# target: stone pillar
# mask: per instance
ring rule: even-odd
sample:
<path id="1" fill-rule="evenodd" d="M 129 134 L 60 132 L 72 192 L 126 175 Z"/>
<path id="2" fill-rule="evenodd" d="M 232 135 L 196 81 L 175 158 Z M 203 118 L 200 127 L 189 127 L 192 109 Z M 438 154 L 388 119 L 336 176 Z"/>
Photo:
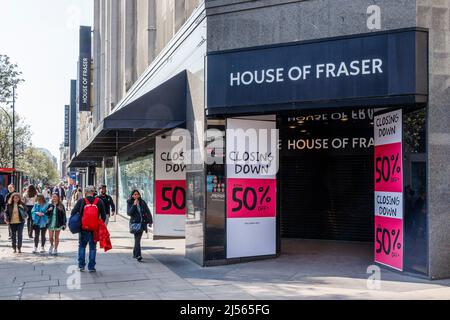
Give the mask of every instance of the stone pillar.
<path id="1" fill-rule="evenodd" d="M 449 212 L 450 202 L 449 198 L 450 190 L 449 178 L 450 174 L 450 117 L 449 113 L 450 97 L 450 6 L 449 0 L 417 0 L 417 26 L 429 28 L 429 96 L 427 129 L 428 163 L 428 184 L 427 197 L 428 201 L 429 269 L 429 277 L 434 278 L 450 278 L 450 216 Z"/>
<path id="2" fill-rule="evenodd" d="M 127 0 L 123 2 L 123 16 L 124 20 L 123 27 L 123 39 L 122 43 L 124 63 L 123 62 L 124 88 L 124 93 L 128 91 L 137 78 L 136 65 L 136 0 Z"/>

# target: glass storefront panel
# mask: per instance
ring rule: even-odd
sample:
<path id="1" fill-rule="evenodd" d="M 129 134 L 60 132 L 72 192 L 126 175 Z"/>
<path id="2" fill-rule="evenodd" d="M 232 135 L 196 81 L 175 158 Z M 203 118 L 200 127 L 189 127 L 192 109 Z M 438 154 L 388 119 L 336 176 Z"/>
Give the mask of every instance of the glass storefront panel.
<path id="1" fill-rule="evenodd" d="M 136 189 L 140 192 L 142 197 L 147 203 L 152 211 L 153 213 L 154 171 L 154 158 L 153 154 L 149 154 L 130 159 L 119 159 L 119 212 L 125 215 L 127 210 L 126 206 L 126 202 L 132 191 Z"/>
<path id="2" fill-rule="evenodd" d="M 404 111 L 403 122 L 403 129 L 404 177 L 404 202 L 405 254 L 404 266 L 406 271 L 428 274 L 428 227 L 427 196 L 426 183 L 427 179 L 426 172 L 427 164 L 426 157 L 427 153 L 426 146 L 426 108 L 422 108 L 414 111 Z"/>

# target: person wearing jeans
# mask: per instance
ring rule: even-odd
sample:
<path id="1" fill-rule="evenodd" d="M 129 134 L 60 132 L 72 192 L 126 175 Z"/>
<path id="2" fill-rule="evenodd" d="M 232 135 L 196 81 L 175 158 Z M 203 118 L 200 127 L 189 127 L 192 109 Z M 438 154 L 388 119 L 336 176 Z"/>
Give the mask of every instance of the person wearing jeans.
<path id="1" fill-rule="evenodd" d="M 94 240 L 94 232 L 90 231 L 86 231 L 82 230 L 79 234 L 78 264 L 79 270 L 84 272 L 86 264 L 85 260 L 86 252 L 86 247 L 89 243 L 89 255 L 88 272 L 96 272 L 95 265 L 96 267 L 96 243 Z M 79 199 L 75 205 L 72 210 L 71 215 L 80 214 L 82 220 L 84 208 L 86 204 L 86 200 L 91 204 L 93 204 L 95 199 L 94 195 L 95 191 L 95 187 L 91 186 L 87 186 L 85 189 L 85 194 L 86 198 Z M 104 205 L 100 199 L 97 204 L 99 216 L 104 222 L 106 219 L 106 215 Z"/>
<path id="2" fill-rule="evenodd" d="M 32 221 L 31 212 L 36 202 L 37 194 L 37 190 L 34 185 L 29 185 L 26 191 L 23 195 L 23 201 L 27 208 L 27 211 L 29 216 L 27 220 L 27 229 L 29 238 L 33 238 L 33 225 Z"/>
<path id="3" fill-rule="evenodd" d="M 49 206 L 43 194 L 39 194 L 36 199 L 36 203 L 31 211 L 31 215 L 33 223 L 33 229 L 35 232 L 34 242 L 35 246 L 33 253 L 38 253 L 39 240 L 41 240 L 41 253 L 45 253 L 46 233 L 47 229 L 48 219 L 46 212 Z"/>
<path id="4" fill-rule="evenodd" d="M 12 235 L 12 246 L 15 254 L 18 249 L 18 253 L 21 253 L 23 234 L 24 225 L 26 216 L 26 210 L 24 205 L 21 199 L 20 194 L 14 192 L 9 199 L 6 211 L 5 220 L 10 227 Z"/>
<path id="5" fill-rule="evenodd" d="M 141 197 L 139 190 L 133 190 L 127 202 L 127 213 L 130 217 L 130 229 L 132 224 L 141 223 L 141 231 L 134 233 L 134 241 L 133 258 L 137 259 L 137 261 L 142 262 L 141 243 L 142 236 L 144 231 L 148 233 L 147 225 L 151 226 L 153 222 L 151 213 L 149 208 L 145 201 Z"/>
<path id="6" fill-rule="evenodd" d="M 78 261 L 78 265 L 80 270 L 84 270 L 86 264 L 85 260 L 86 252 L 86 248 L 89 244 L 89 257 L 88 270 L 92 272 L 95 270 L 96 260 L 96 244 L 94 240 L 93 232 L 82 231 L 79 236 L 79 242 Z"/>

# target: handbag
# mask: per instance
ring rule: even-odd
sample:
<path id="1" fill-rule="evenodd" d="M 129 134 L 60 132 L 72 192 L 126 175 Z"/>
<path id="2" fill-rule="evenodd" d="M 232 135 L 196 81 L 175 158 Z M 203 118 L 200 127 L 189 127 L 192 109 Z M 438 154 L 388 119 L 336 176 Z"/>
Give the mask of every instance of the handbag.
<path id="1" fill-rule="evenodd" d="M 22 219 L 26 220 L 28 217 L 28 215 L 26 211 L 21 207 L 19 207 L 19 211 L 20 215 L 22 218 Z"/>
<path id="2" fill-rule="evenodd" d="M 76 234 L 81 232 L 82 228 L 82 226 L 81 215 L 78 213 L 74 213 L 76 214 L 71 215 L 69 219 L 68 226 L 72 234 Z"/>
<path id="3" fill-rule="evenodd" d="M 138 223 L 131 223 L 130 226 L 130 233 L 135 234 L 136 234 L 142 231 L 142 223 L 140 222 Z"/>

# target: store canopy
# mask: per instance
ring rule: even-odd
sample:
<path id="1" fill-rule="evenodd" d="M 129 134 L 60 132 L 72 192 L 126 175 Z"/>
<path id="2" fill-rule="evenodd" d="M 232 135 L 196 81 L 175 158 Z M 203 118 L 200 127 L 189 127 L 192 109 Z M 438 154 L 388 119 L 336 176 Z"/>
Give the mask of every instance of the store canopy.
<path id="1" fill-rule="evenodd" d="M 108 157 L 116 155 L 120 150 L 126 147 L 150 137 L 158 133 L 171 129 L 185 126 L 186 118 L 186 92 L 187 88 L 186 77 L 186 71 L 183 71 L 147 93 L 125 105 L 108 116 L 99 124 L 92 137 L 81 152 L 73 156 L 68 167 L 86 167 L 92 165 L 99 165 L 104 157 Z"/>

